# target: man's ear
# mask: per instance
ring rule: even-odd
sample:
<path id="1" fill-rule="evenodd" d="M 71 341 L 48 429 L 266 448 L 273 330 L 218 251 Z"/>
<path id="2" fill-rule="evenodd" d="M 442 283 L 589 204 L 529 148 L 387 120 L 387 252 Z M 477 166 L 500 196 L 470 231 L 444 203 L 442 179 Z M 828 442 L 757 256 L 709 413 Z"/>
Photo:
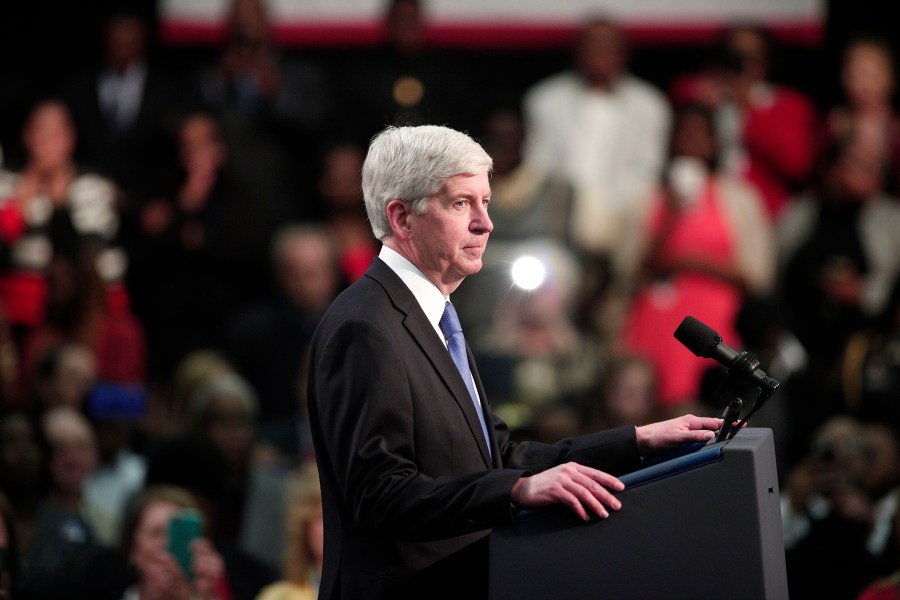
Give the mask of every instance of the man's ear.
<path id="1" fill-rule="evenodd" d="M 411 207 L 407 204 L 399 200 L 390 200 L 386 208 L 388 218 L 394 235 L 400 239 L 407 240 L 410 236 L 410 229 L 409 218 L 412 214 Z"/>

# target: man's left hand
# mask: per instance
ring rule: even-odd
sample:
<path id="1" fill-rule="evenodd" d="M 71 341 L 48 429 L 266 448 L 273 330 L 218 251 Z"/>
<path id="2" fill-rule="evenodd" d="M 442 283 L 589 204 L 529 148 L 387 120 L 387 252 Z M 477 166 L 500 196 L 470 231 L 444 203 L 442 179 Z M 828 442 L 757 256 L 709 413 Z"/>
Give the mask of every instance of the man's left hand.
<path id="1" fill-rule="evenodd" d="M 692 415 L 685 415 L 680 417 L 643 426 L 636 428 L 637 441 L 640 453 L 644 456 L 678 447 L 686 443 L 707 441 L 713 438 L 722 425 L 722 419 L 710 417 L 699 417 Z"/>

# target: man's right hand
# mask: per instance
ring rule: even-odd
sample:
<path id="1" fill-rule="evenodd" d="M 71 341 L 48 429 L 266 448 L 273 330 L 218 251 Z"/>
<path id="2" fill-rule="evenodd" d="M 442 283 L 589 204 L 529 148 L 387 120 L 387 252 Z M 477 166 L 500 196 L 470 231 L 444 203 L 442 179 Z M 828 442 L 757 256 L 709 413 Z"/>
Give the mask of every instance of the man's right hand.
<path id="1" fill-rule="evenodd" d="M 572 462 L 555 467 L 532 476 L 520 478 L 514 485 L 511 491 L 511 500 L 516 504 L 523 507 L 537 507 L 555 504 L 562 504 L 569 507 L 585 521 L 590 519 L 588 509 L 601 518 L 609 517 L 609 509 L 618 510 L 622 504 L 609 490 L 620 491 L 624 489 L 624 484 L 613 476 L 601 471 Z"/>

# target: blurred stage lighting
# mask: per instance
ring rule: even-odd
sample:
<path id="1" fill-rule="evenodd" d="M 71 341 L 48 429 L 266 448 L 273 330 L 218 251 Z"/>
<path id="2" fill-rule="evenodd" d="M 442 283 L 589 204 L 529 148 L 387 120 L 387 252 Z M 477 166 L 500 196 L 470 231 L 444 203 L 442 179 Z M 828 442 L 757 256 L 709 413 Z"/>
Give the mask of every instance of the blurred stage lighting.
<path id="1" fill-rule="evenodd" d="M 537 289 L 544 282 L 546 275 L 546 271 L 542 262 L 536 258 L 531 256 L 523 256 L 514 261 L 512 266 L 511 273 L 513 281 L 518 287 L 529 291 Z"/>

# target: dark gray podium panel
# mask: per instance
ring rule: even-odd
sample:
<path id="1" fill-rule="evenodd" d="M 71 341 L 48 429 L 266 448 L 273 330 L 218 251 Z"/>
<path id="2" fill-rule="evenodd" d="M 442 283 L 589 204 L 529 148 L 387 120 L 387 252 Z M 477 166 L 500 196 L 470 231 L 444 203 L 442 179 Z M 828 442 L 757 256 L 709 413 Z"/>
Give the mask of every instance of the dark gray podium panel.
<path id="1" fill-rule="evenodd" d="M 717 461 L 628 488 L 619 494 L 623 507 L 608 519 L 584 523 L 566 508 L 534 511 L 515 526 L 492 533 L 490 543 L 490 596 L 491 600 L 678 599 L 780 600 L 788 597 L 773 438 L 771 429 L 747 428 L 723 444 Z"/>

